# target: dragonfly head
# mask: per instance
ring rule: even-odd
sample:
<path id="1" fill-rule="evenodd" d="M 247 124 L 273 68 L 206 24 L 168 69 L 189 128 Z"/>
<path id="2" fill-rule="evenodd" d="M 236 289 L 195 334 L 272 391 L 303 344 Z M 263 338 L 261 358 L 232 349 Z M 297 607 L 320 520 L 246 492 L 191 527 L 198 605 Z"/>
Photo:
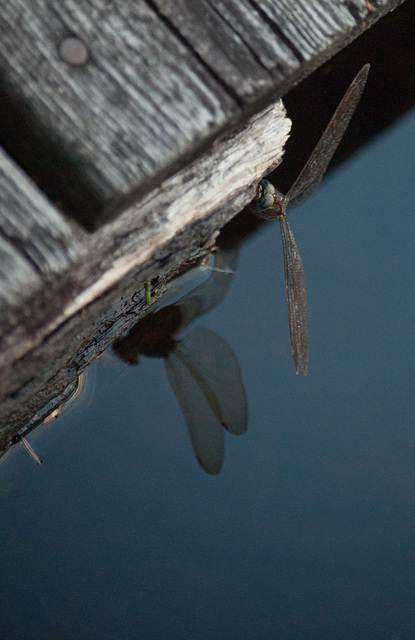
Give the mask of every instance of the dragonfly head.
<path id="1" fill-rule="evenodd" d="M 179 307 L 174 304 L 163 308 L 142 318 L 132 327 L 127 335 L 115 341 L 113 345 L 113 349 L 116 355 L 130 365 L 135 365 L 139 363 L 139 355 L 141 354 L 147 357 L 156 357 L 165 358 L 174 349 L 176 342 L 174 336 L 180 330 L 182 322 L 182 315 Z"/>
<path id="2" fill-rule="evenodd" d="M 285 213 L 286 205 L 284 196 L 279 192 L 276 189 L 272 183 L 265 179 L 262 179 L 258 185 L 256 196 L 251 205 L 256 213 L 266 219 L 276 219 Z"/>

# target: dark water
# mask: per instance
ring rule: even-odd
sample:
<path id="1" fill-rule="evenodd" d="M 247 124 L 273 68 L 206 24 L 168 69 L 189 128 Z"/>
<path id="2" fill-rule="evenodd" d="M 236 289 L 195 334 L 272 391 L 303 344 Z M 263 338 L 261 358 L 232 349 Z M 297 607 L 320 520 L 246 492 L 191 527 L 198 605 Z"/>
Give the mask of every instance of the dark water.
<path id="1" fill-rule="evenodd" d="M 328 179 L 309 202 L 289 216 L 305 264 L 309 304 L 310 362 L 308 377 L 295 375 L 289 348 L 279 224 L 268 223 L 241 248 L 238 270 L 224 303 L 194 323 L 212 330 L 230 343 L 239 360 L 249 403 L 248 431 L 239 437 L 226 433 L 224 465 L 218 476 L 207 475 L 195 460 L 183 415 L 169 385 L 162 360 L 141 357 L 139 366 L 129 367 L 109 351 L 91 369 L 84 394 L 47 427 L 28 436 L 44 463 L 38 467 L 18 445 L 0 466 L 0 629 L 4 639 L 253 639 L 413 639 L 415 624 L 415 439 L 413 382 L 415 113 L 411 113 Z"/>

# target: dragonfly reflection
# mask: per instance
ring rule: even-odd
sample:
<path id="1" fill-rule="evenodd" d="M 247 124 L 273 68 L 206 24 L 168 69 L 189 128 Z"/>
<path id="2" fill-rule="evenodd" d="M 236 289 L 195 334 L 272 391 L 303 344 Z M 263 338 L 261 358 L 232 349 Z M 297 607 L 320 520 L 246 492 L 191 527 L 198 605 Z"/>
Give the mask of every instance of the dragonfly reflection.
<path id="1" fill-rule="evenodd" d="M 195 328 L 179 340 L 176 335 L 193 321 L 213 308 L 222 300 L 229 288 L 232 271 L 236 263 L 236 249 L 216 251 L 214 261 L 214 270 L 206 281 L 178 301 L 138 321 L 126 337 L 113 344 L 114 353 L 129 364 L 138 364 L 140 354 L 149 357 L 159 357 L 164 359 L 168 379 L 183 411 L 195 455 L 202 468 L 210 474 L 217 474 L 222 466 L 224 454 L 224 427 L 233 435 L 243 434 L 247 428 L 247 399 L 237 358 L 226 341 L 210 330 L 200 327 Z"/>
<path id="2" fill-rule="evenodd" d="M 339 144 L 361 98 L 366 82 L 370 67 L 367 63 L 353 80 L 307 162 L 286 195 L 281 194 L 268 180 L 261 180 L 256 197 L 252 204 L 255 211 L 266 219 L 279 219 L 282 238 L 287 306 L 291 351 L 296 373 L 299 364 L 304 374 L 307 374 L 309 354 L 309 338 L 307 324 L 307 306 L 304 268 L 296 242 L 286 217 L 286 210 L 299 205 L 306 201 L 318 186 Z"/>

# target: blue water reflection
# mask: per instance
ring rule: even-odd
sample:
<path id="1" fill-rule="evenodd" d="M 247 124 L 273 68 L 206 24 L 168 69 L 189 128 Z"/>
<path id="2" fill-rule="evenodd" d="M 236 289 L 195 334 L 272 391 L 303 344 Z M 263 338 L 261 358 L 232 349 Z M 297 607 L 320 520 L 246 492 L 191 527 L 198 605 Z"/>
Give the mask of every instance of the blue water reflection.
<path id="1" fill-rule="evenodd" d="M 308 378 L 294 375 L 289 346 L 280 242 L 275 224 L 267 225 L 242 247 L 237 275 L 223 304 L 196 322 L 226 339 L 239 359 L 249 403 L 248 432 L 237 438 L 227 437 L 223 471 L 213 478 L 202 471 L 194 458 L 183 416 L 165 376 L 162 360 L 144 359 L 138 367 L 128 367 L 109 352 L 94 365 L 82 397 L 49 426 L 28 438 L 44 463 L 37 467 L 19 445 L 0 466 L 1 545 L 0 614 L 2 637 L 9 639 L 183 639 L 412 638 L 415 621 L 415 581 L 413 567 L 415 552 L 415 438 L 412 384 L 414 287 L 413 269 L 415 112 L 391 129 L 328 179 L 308 203 L 290 216 L 306 270 L 309 306 L 310 362 Z"/>

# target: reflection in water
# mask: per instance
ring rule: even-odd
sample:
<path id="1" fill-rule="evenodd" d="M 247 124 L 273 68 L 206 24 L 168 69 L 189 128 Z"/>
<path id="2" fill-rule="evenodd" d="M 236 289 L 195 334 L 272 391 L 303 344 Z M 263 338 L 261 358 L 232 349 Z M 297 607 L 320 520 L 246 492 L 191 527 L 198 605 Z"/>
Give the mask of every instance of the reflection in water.
<path id="1" fill-rule="evenodd" d="M 80 396 L 84 390 L 87 377 L 87 372 L 85 371 L 78 376 L 76 381 L 74 390 L 70 394 L 59 406 L 50 413 L 43 420 L 43 424 L 45 424 L 52 420 L 53 418 L 57 418 L 63 409 L 71 404 L 77 400 Z"/>
<path id="2" fill-rule="evenodd" d="M 24 434 L 28 434 L 37 428 L 50 422 L 53 418 L 57 418 L 63 409 L 77 400 L 84 390 L 87 376 L 86 370 L 77 377 L 76 382 L 70 384 L 62 395 L 59 396 L 50 402 L 40 411 L 35 414 L 29 422 L 24 425 L 24 426 L 12 440 L 11 445 L 20 442 L 31 457 L 37 464 L 41 464 L 42 462 L 31 446 Z M 0 458 L 3 458 L 8 449 L 0 453 Z"/>
<path id="3" fill-rule="evenodd" d="M 286 216 L 286 209 L 300 205 L 307 200 L 318 186 L 343 136 L 361 98 L 371 65 L 366 64 L 357 75 L 349 87 L 308 160 L 295 181 L 284 197 L 268 180 L 261 180 L 258 189 L 257 196 L 252 205 L 255 211 L 267 219 L 278 219 L 282 237 L 286 293 L 291 351 L 296 373 L 299 364 L 304 374 L 307 374 L 309 354 L 309 339 L 307 323 L 307 306 L 304 268 L 296 242 Z"/>
<path id="4" fill-rule="evenodd" d="M 247 399 L 237 358 L 228 343 L 212 331 L 199 327 L 192 330 L 183 339 L 176 339 L 176 335 L 194 320 L 214 308 L 224 297 L 228 290 L 236 264 L 237 249 L 223 249 L 215 252 L 214 269 L 207 280 L 177 302 L 139 320 L 126 337 L 115 342 L 113 348 L 116 354 L 128 364 L 138 364 L 140 355 L 164 358 L 168 379 L 184 414 L 196 458 L 206 472 L 217 475 L 222 466 L 224 454 L 224 427 L 233 435 L 243 434 L 247 428 Z"/>
<path id="5" fill-rule="evenodd" d="M 36 463 L 40 465 L 42 462 L 31 446 L 27 440 L 24 436 L 21 436 L 20 439 L 24 448 L 29 454 Z"/>

